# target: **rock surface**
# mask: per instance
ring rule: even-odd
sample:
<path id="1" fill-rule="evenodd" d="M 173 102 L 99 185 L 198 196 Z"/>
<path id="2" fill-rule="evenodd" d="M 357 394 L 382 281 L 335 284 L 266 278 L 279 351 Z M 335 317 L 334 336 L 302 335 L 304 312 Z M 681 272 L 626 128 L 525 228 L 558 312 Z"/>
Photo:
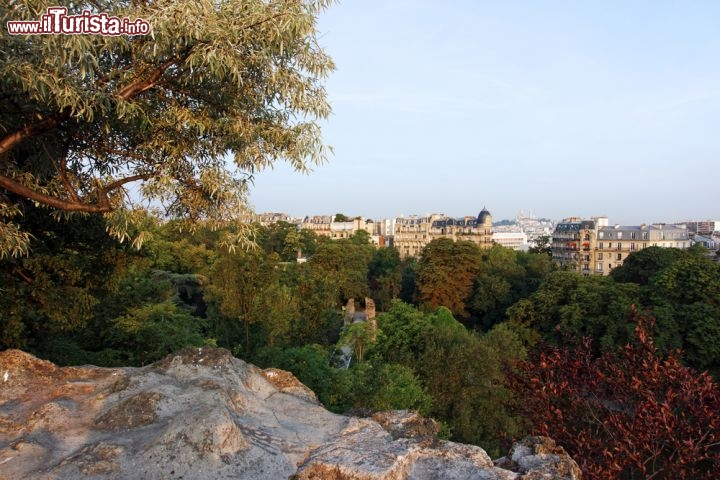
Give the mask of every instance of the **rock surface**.
<path id="1" fill-rule="evenodd" d="M 288 372 L 275 369 L 261 370 L 238 359 L 224 349 L 198 348 L 181 351 L 145 368 L 59 367 L 17 350 L 0 351 L 0 480 L 27 478 L 40 479 L 336 479 L 476 479 L 491 480 L 580 479 L 577 464 L 548 438 L 529 438 L 515 445 L 509 455 L 494 464 L 482 448 L 437 440 L 437 424 L 410 412 L 381 412 L 368 419 L 331 414 L 320 405 L 315 395 Z"/>

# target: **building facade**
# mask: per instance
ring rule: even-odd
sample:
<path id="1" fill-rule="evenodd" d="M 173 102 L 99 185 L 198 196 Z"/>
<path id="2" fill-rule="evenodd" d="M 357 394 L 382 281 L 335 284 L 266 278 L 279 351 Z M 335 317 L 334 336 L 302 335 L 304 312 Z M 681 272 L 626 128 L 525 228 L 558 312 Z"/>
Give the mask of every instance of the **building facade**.
<path id="1" fill-rule="evenodd" d="M 476 217 L 465 217 L 457 219 L 440 214 L 434 214 L 422 217 L 416 216 L 396 218 L 394 223 L 393 240 L 392 244 L 397 248 L 402 258 L 413 256 L 419 256 L 423 248 L 433 240 L 440 238 L 450 238 L 454 240 L 461 240 L 470 241 L 479 245 L 483 248 L 491 248 L 493 231 L 491 213 L 484 208 Z"/>
<path id="2" fill-rule="evenodd" d="M 688 221 L 683 223 L 687 228 L 690 234 L 695 234 L 708 237 L 712 236 L 716 232 L 720 232 L 720 221 L 712 220 L 707 220 L 703 221 Z"/>
<path id="3" fill-rule="evenodd" d="M 519 251 L 527 251 L 529 247 L 528 242 L 528 235 L 523 231 L 518 228 L 514 230 L 507 229 L 504 231 L 494 231 L 492 237 L 492 241 L 504 247 Z"/>
<path id="4" fill-rule="evenodd" d="M 311 230 L 318 235 L 334 239 L 342 239 L 349 238 L 357 232 L 361 230 L 366 231 L 371 237 L 375 232 L 375 228 L 374 223 L 361 217 L 357 217 L 352 220 L 345 222 L 336 222 L 333 216 L 311 216 L 305 217 L 299 225 L 301 229 Z"/>
<path id="5" fill-rule="evenodd" d="M 690 248 L 690 241 L 687 229 L 681 226 L 662 224 L 643 225 L 636 226 L 608 225 L 608 217 L 595 217 L 589 220 L 572 217 L 564 220 L 557 225 L 552 237 L 552 259 L 562 267 L 577 271 L 586 275 L 607 275 L 615 268 L 622 265 L 625 260 L 631 253 L 653 246 L 659 247 Z"/>

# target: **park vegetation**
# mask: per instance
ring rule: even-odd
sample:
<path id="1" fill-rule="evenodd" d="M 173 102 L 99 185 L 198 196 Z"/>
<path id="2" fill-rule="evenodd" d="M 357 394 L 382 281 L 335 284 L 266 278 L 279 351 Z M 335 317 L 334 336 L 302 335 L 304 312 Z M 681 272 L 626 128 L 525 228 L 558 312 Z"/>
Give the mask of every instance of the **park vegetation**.
<path id="1" fill-rule="evenodd" d="M 531 432 L 553 436 L 576 458 L 589 478 L 700 478 L 720 466 L 720 425 L 718 413 L 720 267 L 701 251 L 650 248 L 635 253 L 609 277 L 588 277 L 554 268 L 547 254 L 517 252 L 497 245 L 484 250 L 469 242 L 433 240 L 418 259 L 401 259 L 394 247 L 375 248 L 364 231 L 344 240 L 331 240 L 286 223 L 252 227 L 256 248 L 231 251 L 222 242 L 224 231 L 200 226 L 190 233 L 177 221 L 161 222 L 148 214 L 142 221 L 151 234 L 140 250 L 109 236 L 102 216 L 76 217 L 56 222 L 44 222 L 42 209 L 30 209 L 22 219 L 22 228 L 32 233 L 31 256 L 4 258 L 0 264 L 0 345 L 27 350 L 61 364 L 146 365 L 185 346 L 216 345 L 260 366 L 287 369 L 316 392 L 323 404 L 332 411 L 361 413 L 389 409 L 414 409 L 440 421 L 444 437 L 480 445 L 496 456 L 512 439 Z M 376 333 L 366 323 L 344 326 L 343 307 L 349 299 L 375 298 L 378 312 Z M 298 251 L 307 261 L 298 263 Z"/>

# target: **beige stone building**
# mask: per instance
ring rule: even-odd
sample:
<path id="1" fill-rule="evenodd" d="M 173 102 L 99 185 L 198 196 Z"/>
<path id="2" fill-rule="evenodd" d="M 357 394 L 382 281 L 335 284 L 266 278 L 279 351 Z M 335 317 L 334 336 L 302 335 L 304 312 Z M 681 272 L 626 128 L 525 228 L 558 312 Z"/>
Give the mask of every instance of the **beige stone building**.
<path id="1" fill-rule="evenodd" d="M 607 275 L 615 268 L 622 265 L 626 258 L 632 253 L 652 246 L 682 248 L 689 248 L 690 242 L 687 229 L 677 225 L 660 224 L 629 226 L 618 225 L 610 226 L 607 217 L 595 217 L 590 220 L 584 220 L 577 217 L 571 217 L 564 220 L 557 225 L 552 237 L 552 250 L 553 260 L 560 265 L 587 275 Z"/>
<path id="2" fill-rule="evenodd" d="M 467 217 L 456 219 L 448 217 L 442 214 L 434 214 L 422 217 L 416 216 L 395 218 L 392 244 L 397 248 L 402 258 L 419 256 L 423 248 L 431 241 L 440 238 L 450 238 L 454 240 L 462 240 L 474 242 L 484 248 L 489 248 L 492 244 L 492 216 L 484 207 L 477 217 Z"/>
<path id="3" fill-rule="evenodd" d="M 365 220 L 361 216 L 347 222 L 334 222 L 334 216 L 309 216 L 304 218 L 300 224 L 300 228 L 314 231 L 318 235 L 334 239 L 341 239 L 348 238 L 362 229 L 372 236 L 375 230 L 374 223 L 370 220 Z"/>
<path id="4" fill-rule="evenodd" d="M 286 222 L 292 224 L 296 224 L 301 220 L 293 217 L 285 213 L 277 212 L 264 212 L 266 213 L 254 214 L 251 220 L 256 222 L 261 225 L 266 226 L 274 224 L 280 222 Z"/>

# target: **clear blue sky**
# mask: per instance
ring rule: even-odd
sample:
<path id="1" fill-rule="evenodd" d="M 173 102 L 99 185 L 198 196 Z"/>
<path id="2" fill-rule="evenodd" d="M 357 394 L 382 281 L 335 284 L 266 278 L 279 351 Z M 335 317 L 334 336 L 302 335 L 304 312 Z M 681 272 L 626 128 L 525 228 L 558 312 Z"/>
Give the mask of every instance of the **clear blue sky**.
<path id="1" fill-rule="evenodd" d="M 474 215 L 485 205 L 497 219 L 514 217 L 519 209 L 548 217 L 607 215 L 612 223 L 634 223 L 720 217 L 720 1 L 530 1 L 344 0 L 320 17 L 321 42 L 338 66 L 326 85 L 334 112 L 324 129 L 324 139 L 336 150 L 333 158 L 306 177 L 295 173 L 284 164 L 259 175 L 250 198 L 257 212 L 280 211 L 294 215 L 343 213 L 374 218 L 440 212 L 455 216 Z"/>

